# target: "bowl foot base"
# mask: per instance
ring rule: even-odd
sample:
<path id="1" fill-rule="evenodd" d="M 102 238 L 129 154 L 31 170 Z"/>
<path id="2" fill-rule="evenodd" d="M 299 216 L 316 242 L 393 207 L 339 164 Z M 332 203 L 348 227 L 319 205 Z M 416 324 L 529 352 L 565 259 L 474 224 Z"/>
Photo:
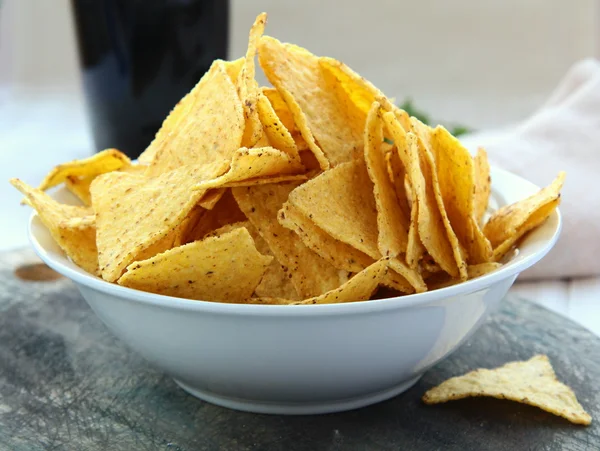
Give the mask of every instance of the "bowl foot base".
<path id="1" fill-rule="evenodd" d="M 409 389 L 420 379 L 421 374 L 414 378 L 384 390 L 352 398 L 311 403 L 286 403 L 266 402 L 257 400 L 228 397 L 220 395 L 207 391 L 194 388 L 187 384 L 176 379 L 175 382 L 184 390 L 190 394 L 204 401 L 231 409 L 255 413 L 287 415 L 301 415 L 322 414 L 353 410 L 390 399 Z"/>

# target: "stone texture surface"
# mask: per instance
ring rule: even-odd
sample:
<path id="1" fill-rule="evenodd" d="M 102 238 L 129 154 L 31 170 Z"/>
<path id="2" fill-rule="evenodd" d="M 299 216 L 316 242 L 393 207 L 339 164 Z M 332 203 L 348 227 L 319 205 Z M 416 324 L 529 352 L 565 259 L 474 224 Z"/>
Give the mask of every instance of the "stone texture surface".
<path id="1" fill-rule="evenodd" d="M 31 251 L 0 253 L 0 449 L 19 451 L 56 450 L 291 450 L 511 450 L 600 450 L 600 392 L 596 389 L 600 374 L 600 339 L 566 319 L 526 301 L 512 297 L 505 300 L 500 309 L 470 340 L 448 359 L 432 369 L 409 391 L 387 402 L 347 413 L 304 417 L 267 416 L 232 411 L 199 401 L 178 388 L 169 378 L 153 369 L 112 335 L 94 315 L 71 282 L 65 278 L 54 279 L 45 274 L 42 281 L 23 280 L 15 275 L 15 269 L 38 261 Z M 589 428 L 579 427 L 534 408 L 496 399 L 476 399 L 459 401 L 437 406 L 426 406 L 419 400 L 424 391 L 450 377 L 478 367 L 494 367 L 512 360 L 526 359 L 537 353 L 548 353 L 560 379 L 572 387 L 583 405 L 596 420 Z"/>

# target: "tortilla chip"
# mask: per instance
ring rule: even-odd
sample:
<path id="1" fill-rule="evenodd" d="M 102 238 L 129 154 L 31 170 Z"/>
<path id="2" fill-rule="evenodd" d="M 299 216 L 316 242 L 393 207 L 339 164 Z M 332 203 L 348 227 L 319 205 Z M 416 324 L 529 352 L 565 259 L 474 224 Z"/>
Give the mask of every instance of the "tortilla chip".
<path id="1" fill-rule="evenodd" d="M 427 200 L 423 208 L 419 205 L 419 214 L 424 213 L 424 209 L 430 209 L 429 213 L 437 222 L 435 227 L 438 234 L 441 226 L 443 227 L 446 240 L 440 237 L 431 239 L 431 237 L 425 238 L 421 232 L 421 223 L 419 219 L 419 235 L 427 251 L 441 267 L 453 277 L 467 280 L 466 262 L 463 254 L 463 250 L 449 220 L 444 203 L 431 145 L 431 129 L 412 116 L 410 121 L 413 125 L 412 132 L 417 139 L 411 141 L 415 147 L 418 154 L 419 162 L 426 188 L 425 195 Z M 448 259 L 452 255 L 453 263 Z M 451 252 L 448 254 L 448 247 Z M 427 245 L 425 240 L 429 240 Z"/>
<path id="2" fill-rule="evenodd" d="M 393 258 L 389 261 L 388 265 L 391 269 L 399 275 L 411 286 L 412 290 L 408 292 L 413 292 L 413 291 L 418 293 L 427 291 L 427 287 L 420 273 L 416 270 L 411 268 L 404 262 L 397 258 Z M 407 292 L 405 289 L 401 289 L 398 291 Z M 392 288 L 396 288 L 394 285 Z"/>
<path id="3" fill-rule="evenodd" d="M 378 249 L 382 256 L 396 257 L 398 254 L 406 252 L 408 238 L 409 218 L 405 216 L 396 195 L 396 190 L 388 176 L 385 159 L 381 146 L 383 142 L 383 125 L 379 111 L 380 103 L 374 102 L 367 118 L 365 132 L 364 155 L 369 176 L 373 184 L 373 190 L 377 211 L 378 237 Z"/>
<path id="4" fill-rule="evenodd" d="M 221 176 L 213 179 L 202 181 L 192 189 L 201 190 L 218 187 L 226 187 L 230 183 L 234 183 L 256 178 L 260 178 L 291 173 L 298 170 L 288 155 L 278 150 L 271 147 L 263 148 L 240 148 L 233 154 L 229 170 Z"/>
<path id="5" fill-rule="evenodd" d="M 130 164 L 130 160 L 127 156 L 116 149 L 107 149 L 93 155 L 91 157 L 79 160 L 75 160 L 61 164 L 53 168 L 45 177 L 37 188 L 44 191 L 66 181 L 67 177 L 94 177 L 101 174 L 114 171 Z"/>
<path id="6" fill-rule="evenodd" d="M 271 146 L 287 154 L 293 162 L 300 165 L 300 159 L 297 147 L 291 134 L 276 114 L 270 102 L 264 94 L 259 93 L 257 106 L 258 112 L 265 134 Z"/>
<path id="7" fill-rule="evenodd" d="M 434 404 L 471 397 L 484 396 L 510 400 L 537 407 L 548 412 L 566 419 L 573 423 L 587 425 L 591 424 L 592 418 L 578 402 L 574 393 L 569 387 L 558 381 L 547 355 L 537 355 L 526 361 L 510 362 L 501 367 L 494 369 L 479 369 L 458 377 L 451 378 L 440 385 L 426 392 L 422 400 L 428 404 Z"/>
<path id="8" fill-rule="evenodd" d="M 359 75 L 346 65 L 340 61 L 327 57 L 320 57 L 319 63 L 321 67 L 335 78 L 337 83 L 344 91 L 346 95 L 362 114 L 362 124 L 364 124 L 372 104 L 378 97 L 383 96 L 381 91 L 368 81 Z"/>
<path id="9" fill-rule="evenodd" d="M 289 108 L 299 129 L 320 163 L 323 170 L 327 169 L 329 165 L 334 166 L 352 159 L 358 150 L 362 148 L 362 130 L 352 126 L 352 119 L 348 113 L 349 104 L 340 102 L 337 95 L 331 88 L 326 79 L 326 75 L 319 64 L 319 58 L 302 48 L 291 44 L 283 44 L 272 37 L 264 36 L 259 43 L 259 61 L 268 79 L 277 89 Z M 316 146 L 314 139 L 318 140 L 319 146 Z"/>
<path id="10" fill-rule="evenodd" d="M 193 210 L 200 209 L 195 217 L 192 217 L 186 229 L 182 236 L 182 245 L 193 241 L 203 239 L 209 234 L 225 226 L 246 221 L 246 217 L 239 207 L 232 194 L 230 189 L 227 189 L 221 198 L 217 203 L 212 210 L 207 210 L 197 207 Z"/>
<path id="11" fill-rule="evenodd" d="M 128 266 L 126 272 L 118 280 L 118 284 L 131 288 L 164 295 L 190 299 L 223 302 L 238 302 L 250 297 L 258 284 L 266 268 L 272 262 L 272 257 L 262 255 L 255 248 L 253 239 L 245 228 L 238 228 L 221 235 L 194 242 L 168 250 L 147 260 L 135 262 Z"/>
<path id="12" fill-rule="evenodd" d="M 216 189 L 212 189 L 205 193 L 205 195 L 201 199 L 198 204 L 200 206 L 208 210 L 212 210 L 222 197 L 226 191 L 226 188 L 220 188 Z"/>
<path id="13" fill-rule="evenodd" d="M 410 190 L 410 195 L 412 202 L 410 212 L 410 223 L 408 232 L 406 256 L 406 261 L 410 268 L 416 269 L 425 249 L 419 237 L 419 204 L 423 204 L 424 200 L 419 201 L 417 193 L 417 186 L 413 180 L 421 171 L 419 166 L 413 166 L 412 152 L 415 152 L 408 145 L 406 133 L 402 125 L 393 112 L 383 113 L 383 118 L 387 131 L 393 138 L 399 163 L 403 168 Z M 433 226 L 429 223 L 422 226 L 431 229 Z M 426 215 L 421 214 L 421 219 Z"/>
<path id="14" fill-rule="evenodd" d="M 54 240 L 65 253 L 75 264 L 91 274 L 96 274 L 98 270 L 98 256 L 95 239 L 96 235 L 95 220 L 92 209 L 85 207 L 68 205 L 59 203 L 42 191 L 34 188 L 17 179 L 10 179 L 11 184 L 27 197 L 28 202 L 36 211 L 42 223 L 46 226 Z"/>
<path id="15" fill-rule="evenodd" d="M 294 121 L 293 115 L 285 102 L 277 90 L 277 89 L 270 87 L 262 87 L 261 92 L 269 101 L 275 114 L 276 114 L 280 121 L 289 132 L 291 135 L 300 134 L 300 131 Z"/>
<path id="16" fill-rule="evenodd" d="M 245 120 L 245 127 L 242 139 L 242 146 L 247 147 L 254 147 L 263 134 L 263 128 L 259 116 L 257 107 L 259 90 L 258 84 L 255 79 L 255 59 L 258 42 L 264 32 L 267 19 L 266 13 L 261 13 L 256 19 L 249 33 L 249 41 L 243 65 L 238 75 L 236 83 L 237 92 L 241 101 L 243 107 Z"/>
<path id="17" fill-rule="evenodd" d="M 149 177 L 158 175 L 186 165 L 205 165 L 220 161 L 230 161 L 235 151 L 240 148 L 244 129 L 244 116 L 242 106 L 234 85 L 227 72 L 227 64 L 221 60 L 215 60 L 208 71 L 190 93 L 186 95 L 166 119 L 147 152 L 154 155 L 146 173 Z"/>
<path id="18" fill-rule="evenodd" d="M 460 244 L 466 251 L 469 263 L 477 264 L 489 261 L 492 253 L 491 245 L 481 230 L 475 218 L 474 203 L 474 195 L 476 187 L 474 180 L 475 172 L 472 158 L 468 150 L 442 126 L 437 126 L 430 135 L 430 139 L 435 161 L 441 196 L 450 224 Z"/>
<path id="19" fill-rule="evenodd" d="M 91 197 L 89 189 L 92 182 L 95 177 L 84 177 L 68 176 L 65 180 L 65 185 L 68 190 L 73 194 L 86 206 L 91 206 Z"/>
<path id="20" fill-rule="evenodd" d="M 488 207 L 489 199 L 491 192 L 491 185 L 490 166 L 488 160 L 487 153 L 484 148 L 480 147 L 474 159 L 474 167 L 475 171 L 474 176 L 474 217 L 478 225 L 482 225 L 483 219 Z"/>
<path id="21" fill-rule="evenodd" d="M 471 279 L 479 277 L 489 273 L 501 267 L 501 264 L 496 262 L 487 262 L 473 265 L 469 265 L 467 269 L 468 274 L 468 278 Z"/>
<path id="22" fill-rule="evenodd" d="M 545 221 L 558 205 L 560 201 L 560 191 L 564 183 L 565 173 L 561 172 L 552 183 L 535 194 L 521 201 L 502 207 L 495 212 L 485 226 L 483 232 L 490 241 L 494 250 L 494 259 L 498 259 L 500 254 L 504 254 L 525 234 Z"/>
<path id="23" fill-rule="evenodd" d="M 558 198 L 542 206 L 537 210 L 527 219 L 525 223 L 520 226 L 513 235 L 508 238 L 494 249 L 492 256 L 492 261 L 500 261 L 525 234 L 543 224 L 559 205 L 560 203 L 560 198 Z"/>
<path id="24" fill-rule="evenodd" d="M 292 305 L 328 304 L 364 301 L 368 301 L 377 288 L 384 276 L 387 269 L 388 258 L 382 258 L 351 278 L 340 287 L 316 297 L 295 303 Z"/>
<path id="25" fill-rule="evenodd" d="M 102 277 L 108 281 L 116 281 L 130 263 L 138 259 L 138 255 L 170 233 L 188 214 L 204 194 L 202 190 L 191 190 L 201 180 L 213 179 L 224 172 L 228 165 L 221 160 L 212 164 L 183 167 L 155 178 L 147 178 L 137 175 L 119 172 L 113 172 L 97 177 L 91 185 L 92 203 L 96 213 L 98 257 Z"/>
<path id="26" fill-rule="evenodd" d="M 398 151 L 394 145 L 385 155 L 386 166 L 389 179 L 393 185 L 395 190 L 398 203 L 404 217 L 409 219 L 411 215 L 411 207 L 409 201 L 411 197 L 409 193 L 410 187 L 406 182 L 406 171 L 398 155 Z"/>
<path id="27" fill-rule="evenodd" d="M 261 298 L 280 298 L 295 301 L 301 299 L 286 272 L 277 260 L 274 258 L 266 269 L 260 282 L 255 290 L 254 295 Z M 205 236 L 217 236 L 241 227 L 246 228 L 252 237 L 254 241 L 256 248 L 261 255 L 273 256 L 269 246 L 256 229 L 248 220 L 237 222 L 237 223 L 225 225 Z"/>
<path id="28" fill-rule="evenodd" d="M 373 263 L 373 259 L 362 252 L 343 242 L 335 239 L 319 227 L 293 205 L 289 203 L 285 203 L 278 216 L 280 224 L 287 228 L 296 232 L 304 244 L 309 248 L 331 263 L 336 268 L 345 270 L 351 272 L 359 272 Z"/>
<path id="29" fill-rule="evenodd" d="M 293 183 L 288 184 L 264 185 L 249 187 L 232 188 L 232 192 L 240 208 L 267 243 L 272 252 L 288 274 L 299 295 L 303 298 L 319 295 L 336 288 L 343 283 L 343 276 L 338 269 L 304 245 L 294 232 L 283 227 L 277 220 L 278 212 L 286 201 L 290 192 L 298 185 Z"/>
<path id="30" fill-rule="evenodd" d="M 248 186 L 262 185 L 271 184 L 288 183 L 295 182 L 302 182 L 308 179 L 310 174 L 292 174 L 290 175 L 274 176 L 254 178 L 249 179 L 235 182 L 229 182 L 224 184 L 224 186 L 230 188 Z"/>

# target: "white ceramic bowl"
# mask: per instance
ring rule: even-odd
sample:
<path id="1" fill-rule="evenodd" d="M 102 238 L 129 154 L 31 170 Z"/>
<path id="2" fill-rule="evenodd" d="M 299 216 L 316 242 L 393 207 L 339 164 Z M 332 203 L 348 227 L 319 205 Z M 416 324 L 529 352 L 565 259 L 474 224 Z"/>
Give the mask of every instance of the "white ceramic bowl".
<path id="1" fill-rule="evenodd" d="M 273 414 L 316 414 L 354 409 L 390 398 L 410 388 L 426 370 L 450 354 L 474 332 L 497 306 L 520 273 L 541 259 L 555 244 L 561 228 L 560 214 L 556 211 L 544 225 L 529 235 L 521 244 L 518 254 L 499 270 L 474 280 L 439 290 L 403 297 L 346 304 L 295 306 L 223 304 L 169 297 L 134 290 L 106 282 L 83 271 L 65 257 L 35 214 L 31 217 L 29 235 L 36 253 L 53 269 L 73 280 L 92 309 L 112 332 L 156 367 L 168 374 L 185 390 L 203 400 L 234 409 Z M 492 169 L 493 201 L 501 205 L 519 200 L 538 190 L 535 185 L 505 171 Z"/>

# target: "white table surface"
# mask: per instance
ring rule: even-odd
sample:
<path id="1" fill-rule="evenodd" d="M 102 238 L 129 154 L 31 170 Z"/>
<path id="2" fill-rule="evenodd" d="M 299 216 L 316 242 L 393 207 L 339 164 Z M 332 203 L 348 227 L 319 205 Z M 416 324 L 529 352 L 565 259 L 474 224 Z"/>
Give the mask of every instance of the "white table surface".
<path id="1" fill-rule="evenodd" d="M 21 195 L 7 182 L 10 177 L 18 177 L 35 186 L 55 163 L 89 156 L 92 152 L 92 144 L 85 116 L 84 106 L 77 92 L 49 92 L 45 90 L 41 92 L 30 90 L 15 92 L 0 89 L 0 181 L 0 207 L 2 212 L 0 230 L 0 250 L 27 246 L 26 224 L 30 211 L 28 207 L 19 205 Z M 600 335 L 600 277 L 567 281 L 550 281 L 518 283 L 512 289 L 513 293 L 534 301 L 558 313 L 568 317 Z"/>

